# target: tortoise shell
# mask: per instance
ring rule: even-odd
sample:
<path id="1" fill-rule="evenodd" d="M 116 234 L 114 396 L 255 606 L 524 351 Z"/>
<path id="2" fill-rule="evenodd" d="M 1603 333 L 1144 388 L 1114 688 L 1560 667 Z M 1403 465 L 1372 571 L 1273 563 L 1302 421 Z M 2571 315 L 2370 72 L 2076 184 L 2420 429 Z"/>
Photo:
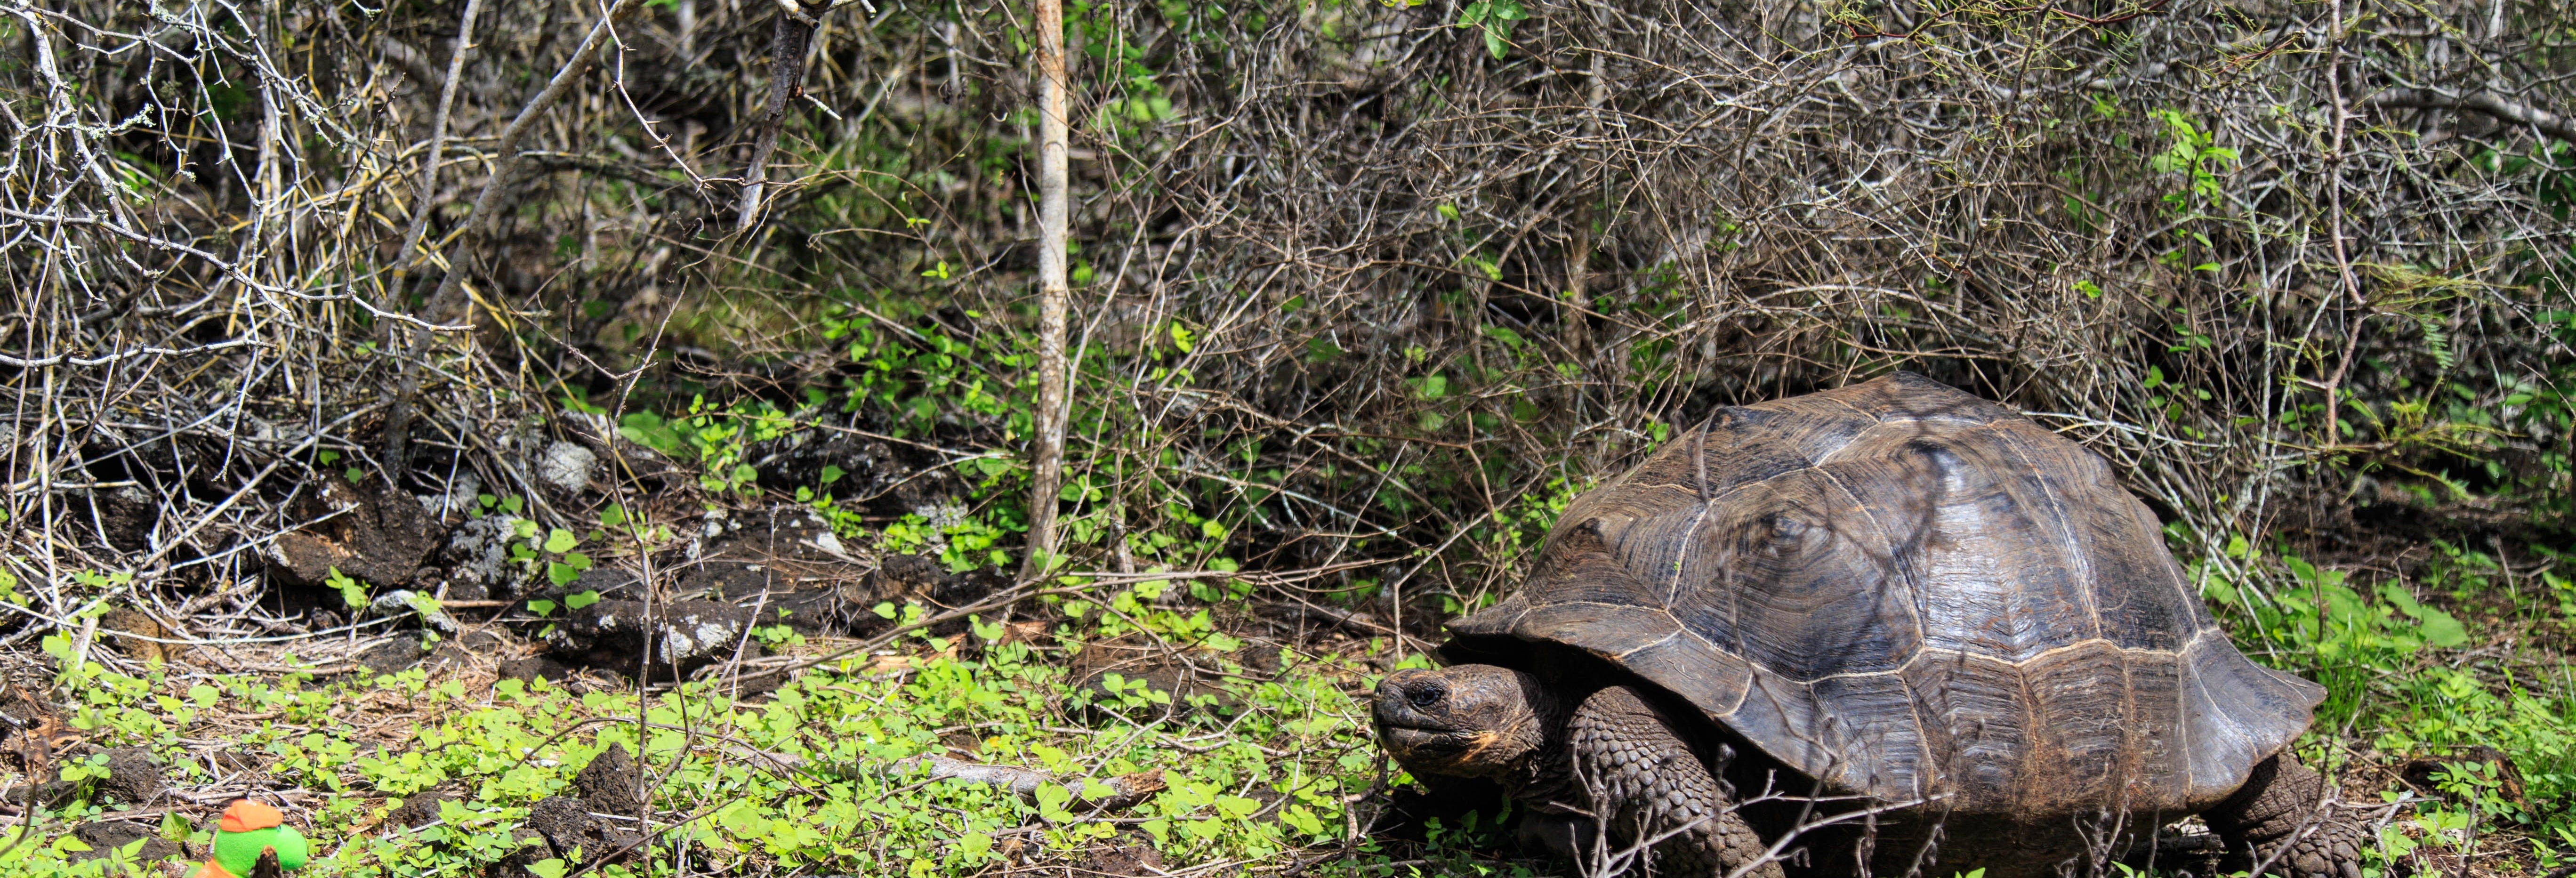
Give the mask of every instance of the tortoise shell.
<path id="1" fill-rule="evenodd" d="M 1843 791 L 1952 811 L 2041 817 L 2098 810 L 2192 813 L 2223 800 L 2309 724 L 2322 687 L 2254 664 L 2235 649 L 2164 546 L 2157 520 L 2096 455 L 2005 408 L 1917 376 L 1900 374 L 1826 392 L 1721 411 L 1617 480 L 1579 496 L 1560 517 L 1526 583 L 1507 600 L 1452 624 L 1452 657 L 1506 655 L 1513 640 L 1573 646 L 1672 692 L 1783 764 Z"/>

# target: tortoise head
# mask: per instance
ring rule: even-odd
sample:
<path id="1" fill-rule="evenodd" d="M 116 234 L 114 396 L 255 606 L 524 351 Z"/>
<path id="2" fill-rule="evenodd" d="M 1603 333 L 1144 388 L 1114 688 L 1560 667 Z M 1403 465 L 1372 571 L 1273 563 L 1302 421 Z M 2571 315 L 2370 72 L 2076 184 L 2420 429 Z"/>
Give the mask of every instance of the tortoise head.
<path id="1" fill-rule="evenodd" d="M 1380 740 L 1391 754 L 1412 773 L 1465 777 L 1501 778 L 1521 766 L 1545 745 L 1555 700 L 1535 676 L 1494 665 L 1465 664 L 1437 670 L 1398 670 L 1379 684 L 1374 712 Z"/>

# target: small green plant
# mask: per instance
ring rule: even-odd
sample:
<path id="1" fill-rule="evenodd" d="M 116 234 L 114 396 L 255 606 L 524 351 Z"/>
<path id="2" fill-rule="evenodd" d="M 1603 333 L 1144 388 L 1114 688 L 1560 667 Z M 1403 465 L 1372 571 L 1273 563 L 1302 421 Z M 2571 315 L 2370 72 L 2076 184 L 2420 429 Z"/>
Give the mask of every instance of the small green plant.
<path id="1" fill-rule="evenodd" d="M 368 587 L 346 575 L 335 566 L 329 569 L 325 582 L 326 587 L 336 590 L 342 599 L 346 607 L 354 609 L 368 607 L 371 602 Z"/>
<path id="2" fill-rule="evenodd" d="M 1480 29 L 1486 47 L 1493 58 L 1499 60 L 1506 57 L 1511 45 L 1509 37 L 1514 24 L 1529 17 L 1527 9 L 1519 0 L 1472 0 L 1461 8 L 1456 26 Z"/>

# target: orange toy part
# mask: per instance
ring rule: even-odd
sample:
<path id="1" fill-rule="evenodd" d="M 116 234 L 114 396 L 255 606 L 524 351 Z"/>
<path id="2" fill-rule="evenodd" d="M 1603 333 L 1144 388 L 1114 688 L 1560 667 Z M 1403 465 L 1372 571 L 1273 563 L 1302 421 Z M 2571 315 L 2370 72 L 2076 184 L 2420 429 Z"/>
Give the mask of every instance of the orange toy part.
<path id="1" fill-rule="evenodd" d="M 190 878 L 238 878 L 210 859 L 200 867 Z"/>
<path id="2" fill-rule="evenodd" d="M 283 814 L 272 806 L 245 799 L 235 801 L 223 812 L 218 825 L 221 831 L 235 833 L 248 832 L 281 826 L 283 822 Z"/>

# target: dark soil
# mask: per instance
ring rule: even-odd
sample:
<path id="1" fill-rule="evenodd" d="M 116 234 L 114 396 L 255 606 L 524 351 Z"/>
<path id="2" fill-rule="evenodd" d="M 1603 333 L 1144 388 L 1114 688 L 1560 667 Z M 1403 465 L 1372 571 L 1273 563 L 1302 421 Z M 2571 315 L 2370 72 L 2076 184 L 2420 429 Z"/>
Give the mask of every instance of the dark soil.
<path id="1" fill-rule="evenodd" d="M 138 864 L 147 865 L 188 854 L 181 845 L 163 837 L 152 828 L 143 824 L 114 820 L 81 824 L 72 829 L 72 835 L 88 846 L 91 850 L 72 853 L 69 859 L 75 863 L 109 857 L 111 853 L 137 841 L 143 841 L 134 858 Z"/>

